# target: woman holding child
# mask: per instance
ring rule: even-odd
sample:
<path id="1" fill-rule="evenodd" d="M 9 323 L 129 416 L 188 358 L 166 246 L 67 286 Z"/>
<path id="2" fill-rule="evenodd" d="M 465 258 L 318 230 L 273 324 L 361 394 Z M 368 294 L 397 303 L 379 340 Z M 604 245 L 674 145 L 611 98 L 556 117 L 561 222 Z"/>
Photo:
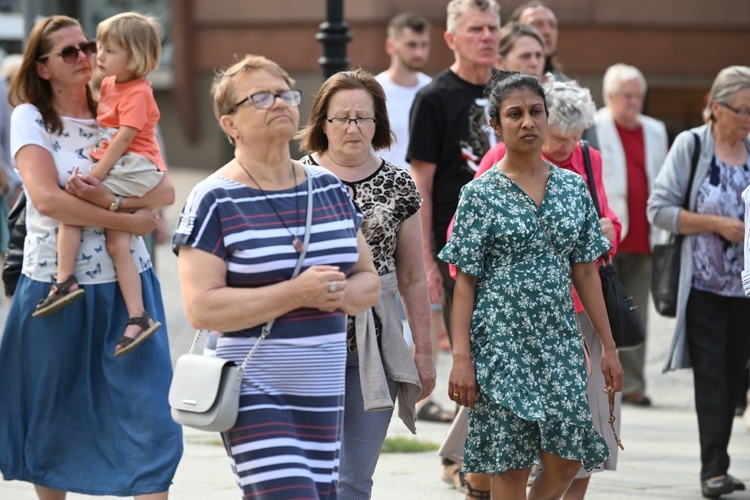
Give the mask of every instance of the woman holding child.
<path id="1" fill-rule="evenodd" d="M 99 137 L 95 103 L 90 87 L 96 43 L 88 40 L 78 22 L 62 15 L 42 19 L 30 33 L 21 69 L 10 91 L 16 105 L 11 124 L 11 153 L 23 180 L 27 203 L 27 236 L 25 241 L 23 270 L 9 311 L 0 348 L 0 465 L 4 478 L 32 482 L 41 500 L 64 500 L 67 490 L 92 495 L 134 496 L 146 499 L 165 499 L 182 452 L 181 430 L 171 419 L 166 401 L 171 375 L 171 367 L 166 328 L 162 328 L 132 356 L 115 361 L 114 350 L 128 316 L 111 258 L 106 251 L 105 228 L 143 236 L 156 228 L 157 218 L 151 210 L 173 203 L 174 191 L 168 177 L 143 197 L 122 199 L 122 211 L 110 211 L 115 196 L 92 176 L 86 174 L 92 167 L 91 151 Z M 33 320 L 31 316 L 39 300 L 48 295 L 57 277 L 57 227 L 59 222 L 84 227 L 75 270 L 86 296 L 53 315 Z M 165 322 L 159 282 L 150 264 L 140 271 L 144 304 L 156 320 Z M 130 243 L 134 262 L 149 261 L 141 236 L 134 236 Z M 76 166 L 83 175 L 69 177 Z"/>

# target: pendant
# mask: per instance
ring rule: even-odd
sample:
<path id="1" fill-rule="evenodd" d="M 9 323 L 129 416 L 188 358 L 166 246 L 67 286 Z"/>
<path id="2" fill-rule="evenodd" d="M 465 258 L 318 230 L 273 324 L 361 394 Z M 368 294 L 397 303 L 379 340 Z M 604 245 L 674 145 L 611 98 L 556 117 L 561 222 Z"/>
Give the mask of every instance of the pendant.
<path id="1" fill-rule="evenodd" d="M 295 235 L 292 240 L 292 244 L 297 253 L 301 253 L 303 248 L 303 242 Z"/>

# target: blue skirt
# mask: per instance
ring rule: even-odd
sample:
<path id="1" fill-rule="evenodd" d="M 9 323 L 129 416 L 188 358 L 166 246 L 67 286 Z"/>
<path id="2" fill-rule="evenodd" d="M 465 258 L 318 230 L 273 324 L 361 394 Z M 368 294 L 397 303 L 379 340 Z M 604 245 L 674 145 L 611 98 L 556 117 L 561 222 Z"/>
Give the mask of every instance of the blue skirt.
<path id="1" fill-rule="evenodd" d="M 47 317 L 34 319 L 30 316 L 37 302 L 48 294 L 51 284 L 34 281 L 22 275 L 7 318 L 0 351 L 0 470 L 6 480 L 22 480 L 53 489 L 93 495 L 129 496 L 168 491 L 182 453 L 182 428 L 171 420 L 167 396 L 172 374 L 167 332 L 159 282 L 152 269 L 141 273 L 144 304 L 151 316 L 164 324 L 154 335 L 125 357 L 114 359 L 115 347 L 124 330 L 128 315 L 117 282 L 85 286 L 84 298 Z"/>

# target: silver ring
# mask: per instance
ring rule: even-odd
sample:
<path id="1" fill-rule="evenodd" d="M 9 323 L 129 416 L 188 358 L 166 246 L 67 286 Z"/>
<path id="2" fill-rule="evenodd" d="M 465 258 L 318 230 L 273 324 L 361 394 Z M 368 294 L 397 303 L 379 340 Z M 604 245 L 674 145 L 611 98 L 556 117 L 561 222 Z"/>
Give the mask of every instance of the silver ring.
<path id="1" fill-rule="evenodd" d="M 331 281 L 329 284 L 329 293 L 335 293 L 337 290 L 338 286 L 336 282 L 335 281 Z"/>

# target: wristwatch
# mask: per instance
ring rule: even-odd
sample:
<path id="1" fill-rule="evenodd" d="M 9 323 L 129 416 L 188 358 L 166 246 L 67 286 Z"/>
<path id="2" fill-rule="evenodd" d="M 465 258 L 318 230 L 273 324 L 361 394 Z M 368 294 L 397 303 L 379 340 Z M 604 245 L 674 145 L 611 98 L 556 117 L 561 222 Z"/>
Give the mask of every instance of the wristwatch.
<path id="1" fill-rule="evenodd" d="M 122 198 L 118 195 L 114 195 L 114 199 L 112 203 L 110 204 L 109 209 L 110 211 L 115 212 L 116 212 L 121 208 L 122 204 Z"/>

